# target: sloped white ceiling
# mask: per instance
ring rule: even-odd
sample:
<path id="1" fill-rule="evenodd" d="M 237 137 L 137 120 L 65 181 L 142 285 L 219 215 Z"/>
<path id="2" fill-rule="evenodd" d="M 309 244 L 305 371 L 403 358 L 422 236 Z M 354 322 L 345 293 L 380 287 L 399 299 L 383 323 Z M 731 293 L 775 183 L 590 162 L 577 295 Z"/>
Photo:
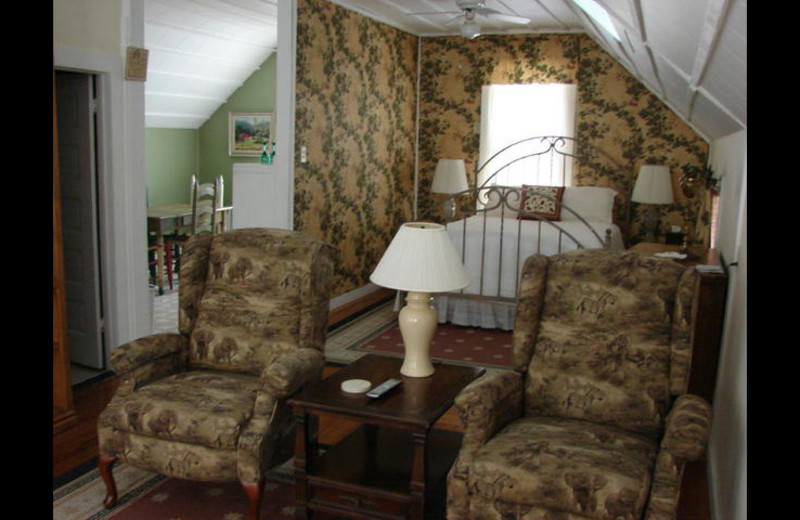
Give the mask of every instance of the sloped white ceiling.
<path id="1" fill-rule="evenodd" d="M 571 0 L 484 0 L 484 6 L 497 12 L 529 19 L 529 24 L 509 23 L 501 16 L 475 16 L 483 34 L 586 32 L 705 138 L 714 140 L 747 127 L 747 0 L 594 0 L 609 13 L 621 41 L 616 40 Z M 275 50 L 277 42 L 277 0 L 145 0 L 145 45 L 150 51 L 146 97 L 146 126 L 151 127 L 198 128 Z M 332 0 L 333 2 L 418 36 L 458 35 L 464 20 L 456 0 Z"/>
<path id="2" fill-rule="evenodd" d="M 619 42 L 592 19 L 572 0 L 485 0 L 484 6 L 496 11 L 530 19 L 530 23 L 523 25 L 505 23 L 498 17 L 476 16 L 484 34 L 571 32 L 586 32 L 706 139 L 715 139 L 746 128 L 747 102 L 747 9 L 746 0 L 594 0 L 608 13 L 619 36 Z M 422 36 L 458 35 L 464 18 L 457 18 L 459 10 L 456 0 L 331 0 L 336 3 L 411 33 Z"/>
<path id="3" fill-rule="evenodd" d="M 210 117 L 247 78 L 251 76 L 277 48 L 277 0 L 145 0 L 145 47 L 149 50 L 148 75 L 145 87 L 145 123 L 147 127 L 178 128 L 196 129 Z"/>

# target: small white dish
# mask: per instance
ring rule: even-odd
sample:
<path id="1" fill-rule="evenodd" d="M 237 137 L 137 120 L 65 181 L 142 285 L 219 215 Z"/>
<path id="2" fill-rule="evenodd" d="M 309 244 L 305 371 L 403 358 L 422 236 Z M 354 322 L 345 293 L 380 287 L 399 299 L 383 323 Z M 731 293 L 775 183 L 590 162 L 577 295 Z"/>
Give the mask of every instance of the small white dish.
<path id="1" fill-rule="evenodd" d="M 371 389 L 372 385 L 370 381 L 362 379 L 349 379 L 351 380 L 346 380 L 341 383 L 341 390 L 347 393 L 351 393 L 356 394 L 364 393 Z"/>

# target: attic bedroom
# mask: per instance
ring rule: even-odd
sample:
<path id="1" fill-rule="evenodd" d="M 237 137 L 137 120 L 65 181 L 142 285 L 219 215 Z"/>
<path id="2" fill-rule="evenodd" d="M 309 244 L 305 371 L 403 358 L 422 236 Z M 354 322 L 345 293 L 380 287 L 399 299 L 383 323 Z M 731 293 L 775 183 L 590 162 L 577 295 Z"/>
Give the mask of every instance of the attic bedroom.
<path id="1" fill-rule="evenodd" d="M 674 202 L 658 207 L 658 229 L 688 234 L 691 242 L 710 247 L 718 193 L 707 189 L 708 182 L 693 191 L 680 189 L 681 178 L 692 169 L 720 177 L 724 172 L 708 170 L 710 136 L 735 134 L 741 123 L 729 114 L 703 109 L 705 90 L 694 94 L 687 106 L 691 113 L 691 123 L 675 112 L 675 103 L 693 95 L 667 83 L 667 67 L 649 79 L 662 88 L 659 96 L 603 48 L 615 41 L 592 24 L 589 33 L 572 27 L 557 33 L 513 34 L 484 34 L 472 40 L 459 36 L 418 36 L 361 13 L 371 6 L 345 2 L 299 2 L 297 27 L 295 148 L 305 147 L 308 159 L 294 161 L 294 226 L 337 245 L 340 251 L 336 268 L 335 297 L 369 285 L 368 277 L 401 222 L 435 217 L 441 198 L 430 190 L 439 158 L 464 159 L 469 186 L 476 186 L 476 168 L 480 160 L 481 90 L 483 86 L 511 84 L 569 84 L 578 87 L 571 135 L 576 142 L 607 154 L 611 165 L 576 172 L 571 185 L 609 187 L 617 193 L 614 211 L 625 244 L 631 246 L 644 239 L 643 223 L 649 206 L 630 202 L 640 165 L 655 164 L 667 166 L 673 179 Z M 200 128 L 182 130 L 163 127 L 185 124 L 163 120 L 158 114 L 170 97 L 157 96 L 160 87 L 148 84 L 147 149 L 148 194 L 153 206 L 182 197 L 194 170 L 204 182 L 221 174 L 225 184 L 224 204 L 231 204 L 232 163 L 257 162 L 257 158 L 229 157 L 222 134 L 226 131 L 227 111 L 245 110 L 276 113 L 275 85 L 277 70 L 272 53 L 229 99 Z M 646 68 L 642 56 L 633 56 L 633 67 Z M 407 24 L 413 16 L 388 12 Z M 261 102 L 256 92 L 265 89 L 266 94 Z M 167 150 L 182 150 L 177 158 Z M 670 105 L 661 100 L 668 91 Z"/>
<path id="2" fill-rule="evenodd" d="M 480 137 L 474 130 L 480 121 L 481 86 L 486 84 L 559 82 L 578 84 L 577 140 L 594 144 L 630 167 L 625 171 L 574 178 L 574 185 L 613 187 L 621 195 L 617 203 L 626 210 L 640 164 L 669 164 L 677 179 L 684 165 L 705 165 L 709 144 L 585 34 L 485 36 L 469 41 L 460 36 L 417 38 L 331 4 L 310 2 L 299 10 L 297 63 L 297 143 L 308 143 L 308 162 L 299 164 L 296 172 L 295 225 L 340 246 L 341 256 L 336 272 L 338 293 L 362 287 L 400 224 L 416 217 L 424 219 L 435 211 L 431 185 L 438 158 L 465 158 L 470 185 L 474 185 Z M 709 242 L 709 204 L 705 188 L 691 200 L 681 197 L 661 215 L 661 226 L 684 225 L 684 213 L 699 224 L 695 240 Z M 416 133 L 417 51 L 420 55 L 419 137 Z M 635 213 L 629 236 L 636 237 L 641 216 Z M 419 143 L 416 193 L 414 179 L 417 138 Z"/>
<path id="3" fill-rule="evenodd" d="M 533 2 L 518 0 L 259 0 L 256 11 L 275 14 L 274 26 L 293 21 L 291 60 L 286 61 L 287 38 L 275 37 L 251 66 L 254 74 L 235 80 L 240 87 L 220 97 L 204 119 L 186 126 L 149 116 L 148 82 L 121 81 L 119 45 L 146 48 L 147 5 L 204 11 L 211 8 L 205 0 L 138 0 L 113 7 L 95 0 L 54 1 L 54 70 L 94 73 L 108 109 L 102 123 L 116 134 L 99 166 L 108 179 L 100 196 L 116 202 L 102 208 L 107 227 L 100 230 L 103 253 L 104 342 L 107 356 L 120 345 L 151 332 L 153 289 L 133 259 L 147 246 L 139 237 L 148 206 L 178 202 L 195 173 L 203 183 L 221 176 L 225 188 L 223 205 L 231 205 L 235 188 L 234 164 L 259 163 L 259 157 L 232 157 L 227 149 L 229 112 L 271 113 L 278 146 L 275 169 L 289 172 L 289 227 L 332 245 L 331 311 L 385 292 L 371 277 L 402 225 L 409 222 L 445 222 L 449 194 L 434 186 L 443 159 L 461 161 L 469 191 L 484 183 L 486 105 L 490 86 L 525 85 L 568 86 L 574 93 L 566 112 L 567 129 L 551 131 L 575 142 L 575 162 L 565 189 L 585 188 L 582 207 L 604 207 L 597 234 L 613 229 L 614 249 L 696 251 L 695 263 L 719 268 L 709 319 L 716 350 L 706 364 L 702 391 L 713 404 L 713 426 L 704 461 L 689 471 L 708 513 L 697 518 L 742 520 L 747 510 L 746 243 L 747 200 L 746 5 L 742 0 L 663 3 L 657 0 L 544 0 Z M 669 201 L 648 203 L 636 196 L 638 178 L 654 164 L 668 177 Z M 107 18 L 116 29 L 90 37 L 79 12 Z M 498 10 L 478 17 L 477 35 L 465 33 L 472 4 Z M 620 33 L 611 35 L 589 5 L 600 6 Z M 501 16 L 529 20 L 529 27 L 499 25 Z M 69 434 L 54 438 L 54 451 L 69 452 Z M 490 326 L 511 333 L 514 315 Z M 223 3 L 241 15 L 248 2 L 227 0 Z M 85 452 L 59 460 L 59 474 Z M 537 189 L 549 183 L 525 177 L 514 186 L 535 184 Z M 532 124 L 534 135 L 554 135 Z M 146 205 L 139 207 L 139 186 L 146 195 Z M 507 220 L 517 226 L 523 218 L 516 214 Z M 168 95 L 160 111 L 171 109 Z M 460 245 L 458 230 L 450 238 Z"/>

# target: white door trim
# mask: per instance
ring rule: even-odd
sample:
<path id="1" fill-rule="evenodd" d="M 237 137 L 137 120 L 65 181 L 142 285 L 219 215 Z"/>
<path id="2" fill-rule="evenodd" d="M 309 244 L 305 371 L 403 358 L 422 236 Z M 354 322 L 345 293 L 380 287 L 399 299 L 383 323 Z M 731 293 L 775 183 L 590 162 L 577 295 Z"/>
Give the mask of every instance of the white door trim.
<path id="1" fill-rule="evenodd" d="M 275 163 L 279 172 L 284 172 L 288 177 L 288 190 L 289 198 L 287 219 L 289 223 L 289 229 L 294 229 L 294 168 L 295 146 L 295 79 L 297 4 L 295 0 L 281 0 L 278 4 L 278 36 L 276 94 L 276 130 L 277 134 Z"/>
<path id="2" fill-rule="evenodd" d="M 105 310 L 106 352 L 126 342 L 150 334 L 152 325 L 152 315 L 147 277 L 146 210 L 145 204 L 146 182 L 144 163 L 144 83 L 123 80 L 124 63 L 122 52 L 118 55 L 54 45 L 54 68 L 94 73 L 98 78 L 98 177 L 100 239 L 103 305 Z M 129 21 L 143 26 L 143 4 L 139 1 L 127 2 L 131 10 Z M 130 42 L 141 47 L 144 42 Z M 142 34 L 142 30 L 127 33 Z"/>

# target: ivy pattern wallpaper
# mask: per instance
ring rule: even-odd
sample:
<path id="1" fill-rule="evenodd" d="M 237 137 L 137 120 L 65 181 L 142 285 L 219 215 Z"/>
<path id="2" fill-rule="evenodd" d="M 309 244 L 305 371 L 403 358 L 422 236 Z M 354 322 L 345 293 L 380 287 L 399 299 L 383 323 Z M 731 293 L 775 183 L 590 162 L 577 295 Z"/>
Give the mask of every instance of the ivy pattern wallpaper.
<path id="1" fill-rule="evenodd" d="M 420 214 L 436 218 L 438 200 L 431 195 L 430 187 L 437 160 L 441 157 L 464 158 L 472 184 L 479 154 L 481 93 L 482 85 L 522 83 L 577 83 L 578 97 L 576 139 L 608 154 L 612 161 L 593 156 L 590 169 L 585 167 L 575 173 L 575 185 L 609 186 L 618 192 L 617 213 L 620 226 L 626 231 L 630 195 L 640 164 L 667 164 L 672 171 L 675 203 L 660 208 L 662 230 L 674 224 L 685 228 L 684 221 L 695 223 L 695 240 L 707 240 L 708 230 L 707 194 L 702 189 L 690 200 L 680 192 L 678 180 L 685 165 L 705 165 L 708 144 L 648 89 L 586 35 L 547 34 L 543 35 L 485 35 L 470 41 L 460 37 L 422 38 L 421 45 L 419 179 Z M 641 234 L 642 210 L 634 203 L 631 215 L 631 229 L 626 235 L 629 243 L 636 241 Z M 612 164 L 625 165 L 621 170 Z"/>
<path id="2" fill-rule="evenodd" d="M 400 225 L 413 219 L 417 72 L 417 37 L 383 24 L 324 0 L 299 0 L 298 7 L 296 70 L 296 149 L 307 146 L 307 162 L 295 161 L 295 227 L 335 246 L 337 250 L 334 272 L 333 297 L 369 283 L 369 277 Z"/>
<path id="3" fill-rule="evenodd" d="M 295 228 L 331 243 L 337 250 L 334 274 L 333 297 L 368 284 L 370 275 L 401 223 L 414 219 L 415 195 L 418 209 L 417 220 L 434 219 L 438 211 L 430 187 L 438 157 L 464 158 L 472 183 L 479 150 L 481 86 L 491 84 L 543 82 L 575 83 L 578 87 L 577 139 L 600 149 L 624 168 L 618 168 L 600 157 L 575 174 L 575 185 L 610 186 L 619 192 L 616 215 L 630 245 L 641 238 L 642 207 L 628 203 L 640 164 L 666 164 L 671 168 L 676 203 L 660 207 L 662 230 L 674 225 L 694 228 L 694 240 L 707 243 L 709 232 L 709 194 L 702 188 L 690 200 L 681 192 L 678 182 L 683 166 L 704 166 L 709 145 L 638 80 L 586 35 L 572 34 L 518 35 L 485 35 L 470 41 L 460 37 L 416 37 L 324 0 L 298 0 L 296 65 L 296 150 L 307 146 L 307 163 L 295 158 Z M 417 52 L 421 54 L 419 86 L 419 132 L 417 138 Z M 631 226 L 627 226 L 629 205 Z"/>

